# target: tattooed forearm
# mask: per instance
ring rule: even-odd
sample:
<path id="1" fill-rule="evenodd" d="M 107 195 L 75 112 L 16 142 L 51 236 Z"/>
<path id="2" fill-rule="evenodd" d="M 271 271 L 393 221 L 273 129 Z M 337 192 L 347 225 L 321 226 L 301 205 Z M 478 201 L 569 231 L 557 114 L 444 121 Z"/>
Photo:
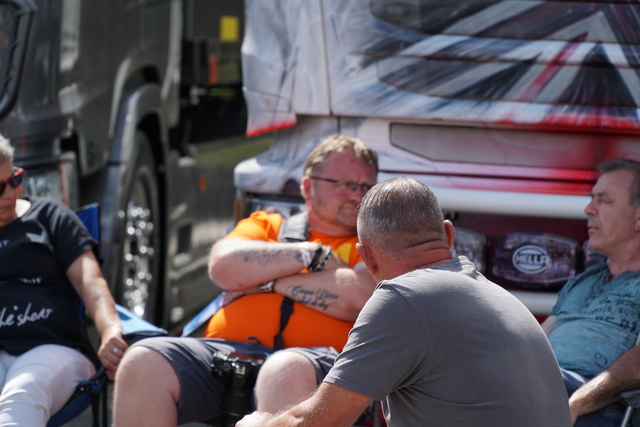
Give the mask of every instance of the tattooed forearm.
<path id="1" fill-rule="evenodd" d="M 286 247 L 280 247 L 274 244 L 271 248 L 258 250 L 251 248 L 240 250 L 234 255 L 242 262 L 252 264 L 262 267 L 266 267 L 273 264 L 279 264 L 288 259 L 302 264 L 302 260 L 299 251 Z"/>
<path id="2" fill-rule="evenodd" d="M 320 308 L 324 311 L 328 310 L 332 306 L 336 304 L 340 296 L 323 289 L 313 290 L 305 288 L 299 285 L 292 285 L 287 290 L 288 295 L 296 301 L 303 303 L 303 304 Z"/>

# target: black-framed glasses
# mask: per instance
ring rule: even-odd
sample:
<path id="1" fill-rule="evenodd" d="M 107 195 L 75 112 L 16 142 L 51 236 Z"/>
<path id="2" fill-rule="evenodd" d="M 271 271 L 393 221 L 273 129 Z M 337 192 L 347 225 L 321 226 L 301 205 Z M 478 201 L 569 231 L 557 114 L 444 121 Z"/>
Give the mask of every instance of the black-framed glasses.
<path id="1" fill-rule="evenodd" d="M 355 192 L 358 188 L 364 193 L 368 192 L 372 187 L 372 185 L 366 184 L 361 184 L 351 181 L 344 181 L 327 178 L 315 176 L 309 176 L 310 179 L 314 180 L 318 180 L 328 182 L 334 184 L 334 186 L 338 191 L 346 193 L 349 192 Z"/>
<path id="2" fill-rule="evenodd" d="M 22 182 L 24 176 L 25 170 L 21 168 L 13 167 L 13 176 L 4 182 L 0 182 L 0 197 L 4 194 L 7 184 L 8 184 L 14 189 L 18 187 Z"/>

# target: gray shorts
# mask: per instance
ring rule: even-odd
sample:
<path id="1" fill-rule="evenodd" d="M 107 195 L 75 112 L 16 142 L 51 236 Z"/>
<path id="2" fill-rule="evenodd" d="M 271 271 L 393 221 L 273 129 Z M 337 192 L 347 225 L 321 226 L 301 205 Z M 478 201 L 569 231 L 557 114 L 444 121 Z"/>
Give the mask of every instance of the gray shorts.
<path id="1" fill-rule="evenodd" d="M 223 384 L 212 376 L 210 365 L 216 351 L 244 353 L 254 356 L 267 357 L 273 353 L 273 349 L 258 344 L 230 341 L 217 339 L 197 338 L 156 337 L 144 339 L 134 344 L 155 350 L 167 359 L 176 373 L 180 384 L 180 396 L 178 404 L 178 424 L 193 422 L 211 420 L 221 415 L 225 391 Z M 335 349 L 328 347 L 315 347 L 311 348 L 290 348 L 282 351 L 294 351 L 307 357 L 315 367 L 318 383 L 322 381 L 332 366 L 338 353 Z"/>

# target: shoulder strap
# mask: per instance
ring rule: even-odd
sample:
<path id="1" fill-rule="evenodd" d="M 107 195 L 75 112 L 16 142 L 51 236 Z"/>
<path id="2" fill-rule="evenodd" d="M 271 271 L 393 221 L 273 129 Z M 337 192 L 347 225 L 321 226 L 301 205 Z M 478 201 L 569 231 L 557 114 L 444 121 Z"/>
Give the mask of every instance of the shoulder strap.
<path id="1" fill-rule="evenodd" d="M 274 345 L 274 350 L 279 350 L 284 348 L 284 341 L 282 335 L 294 310 L 294 301 L 288 297 L 284 297 L 280 309 L 281 316 L 280 317 L 280 324 L 278 333 L 273 337 Z"/>
<path id="2" fill-rule="evenodd" d="M 309 233 L 308 226 L 308 218 L 306 210 L 290 217 L 282 223 L 278 233 L 278 241 L 283 242 L 303 242 L 308 240 Z M 280 324 L 278 333 L 274 337 L 274 349 L 277 350 L 284 348 L 284 342 L 282 334 L 286 327 L 290 318 L 294 311 L 294 301 L 288 297 L 284 297 L 280 309 Z"/>
<path id="3" fill-rule="evenodd" d="M 307 241 L 309 236 L 308 217 L 306 211 L 303 211 L 292 216 L 284 221 L 281 225 L 278 234 L 278 242 L 302 242 Z"/>

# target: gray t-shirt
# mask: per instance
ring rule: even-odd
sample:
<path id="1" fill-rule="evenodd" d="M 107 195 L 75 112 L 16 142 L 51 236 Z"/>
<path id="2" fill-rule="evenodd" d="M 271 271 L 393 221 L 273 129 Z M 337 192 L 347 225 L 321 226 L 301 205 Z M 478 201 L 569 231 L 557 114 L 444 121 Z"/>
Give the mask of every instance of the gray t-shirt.
<path id="1" fill-rule="evenodd" d="M 465 257 L 460 257 L 449 262 L 413 272 L 380 283 L 360 314 L 349 336 L 348 342 L 325 381 L 385 402 L 384 407 L 388 425 L 405 427 L 418 426 L 488 426 L 570 426 L 567 396 L 557 363 L 542 329 L 527 308 L 508 292 L 484 278 Z"/>
<path id="2" fill-rule="evenodd" d="M 624 353 L 635 345 L 640 331 L 640 271 L 627 271 L 610 280 L 610 273 L 607 264 L 600 264 L 592 267 L 566 284 L 559 294 L 557 302 L 551 314 L 557 316 L 554 327 L 549 339 L 561 367 L 575 372 L 587 378 L 592 378 L 606 369 Z"/>

